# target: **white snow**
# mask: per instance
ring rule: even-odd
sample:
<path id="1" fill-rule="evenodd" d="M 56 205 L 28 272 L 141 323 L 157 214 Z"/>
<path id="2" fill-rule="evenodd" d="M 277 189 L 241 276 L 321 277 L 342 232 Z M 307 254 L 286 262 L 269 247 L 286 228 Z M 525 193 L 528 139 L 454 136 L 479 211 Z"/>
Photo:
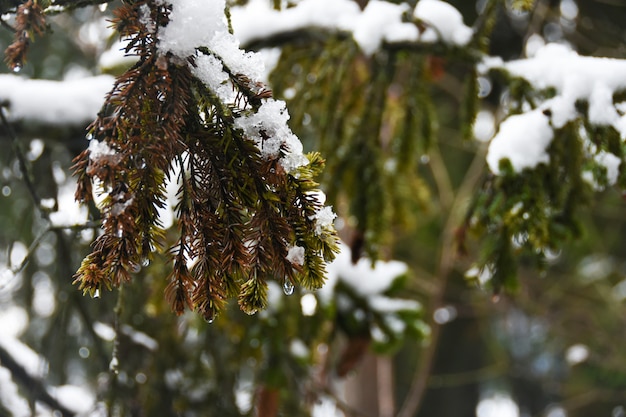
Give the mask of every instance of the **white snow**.
<path id="1" fill-rule="evenodd" d="M 345 244 L 340 242 L 340 252 L 334 261 L 327 265 L 327 283 L 316 293 L 323 304 L 329 304 L 334 297 L 340 309 L 343 303 L 343 309 L 351 309 L 352 305 L 347 298 L 343 301 L 334 296 L 334 290 L 339 281 L 347 285 L 358 295 L 366 299 L 368 304 L 371 309 L 390 316 L 399 311 L 416 311 L 421 309 L 421 305 L 416 301 L 393 298 L 383 295 L 397 278 L 407 272 L 408 268 L 405 263 L 397 261 L 376 261 L 373 267 L 370 259 L 363 258 L 353 265 L 351 258 L 351 249 Z"/>
<path id="2" fill-rule="evenodd" d="M 335 400 L 329 396 L 323 395 L 314 403 L 311 412 L 311 417 L 345 417 L 345 415 L 337 405 Z"/>
<path id="3" fill-rule="evenodd" d="M 110 326 L 101 322 L 95 322 L 93 325 L 93 329 L 96 334 L 101 338 L 106 341 L 113 341 L 115 337 L 115 333 L 114 328 Z"/>
<path id="4" fill-rule="evenodd" d="M 305 28 L 316 27 L 329 30 L 336 30 L 347 29 L 350 25 L 350 20 L 354 20 L 361 12 L 358 6 L 354 1 L 346 0 L 302 0 L 295 6 L 279 12 L 271 8 L 271 4 L 264 0 L 250 0 L 246 6 L 231 8 L 232 23 L 235 35 L 244 44 L 248 44 L 257 39 L 264 39 L 279 34 Z"/>
<path id="5" fill-rule="evenodd" d="M 7 331 L 0 329 L 0 346 L 23 368 L 30 376 L 39 378 L 46 374 L 48 367 L 46 360 L 42 357 L 29 346 L 22 342 L 15 336 L 10 333 L 15 329 Z M 8 312 L 11 318 L 7 317 L 7 311 L 3 315 L 4 317 L 0 318 L 0 322 L 9 324 L 12 319 L 21 320 L 24 318 L 20 307 L 12 307 Z M 13 326 L 6 326 L 10 328 Z"/>
<path id="6" fill-rule="evenodd" d="M 474 138 L 480 142 L 488 142 L 493 136 L 495 132 L 495 119 L 494 115 L 491 111 L 485 110 L 480 110 L 477 115 L 473 127 L 473 132 Z"/>
<path id="7" fill-rule="evenodd" d="M 289 350 L 292 356 L 299 358 L 304 359 L 308 358 L 310 352 L 307 346 L 302 340 L 298 339 L 292 339 L 289 346 Z"/>
<path id="8" fill-rule="evenodd" d="M 359 18 L 354 20 L 351 30 L 355 40 L 366 55 L 372 55 L 375 51 L 379 49 L 384 40 L 393 42 L 408 41 L 414 42 L 418 39 L 419 35 L 417 28 L 414 24 L 401 22 L 402 14 L 409 11 L 409 4 L 404 4 L 396 5 L 387 1 L 375 0 L 370 0 L 365 9 L 360 13 Z"/>
<path id="9" fill-rule="evenodd" d="M 499 131 L 492 140 L 487 155 L 487 162 L 491 171 L 496 174 L 500 173 L 499 164 L 500 160 L 507 158 L 511 163 L 515 172 L 519 173 L 526 168 L 534 168 L 540 163 L 549 163 L 549 156 L 546 151 L 554 136 L 548 117 L 539 109 L 524 113 L 511 116 L 501 123 Z"/>
<path id="10" fill-rule="evenodd" d="M 53 226 L 68 226 L 72 225 L 83 224 L 87 221 L 88 215 L 88 208 L 76 202 L 74 195 L 76 188 L 76 182 L 74 178 L 70 176 L 64 183 L 60 185 L 57 198 L 58 210 L 49 214 L 50 221 Z"/>
<path id="11" fill-rule="evenodd" d="M 626 61 L 618 59 L 581 56 L 576 52 L 561 44 L 551 43 L 538 49 L 532 58 L 511 61 L 500 65 L 506 70 L 516 76 L 526 79 L 537 89 L 555 88 L 558 96 L 570 103 L 580 100 L 585 100 L 589 102 L 589 114 L 590 122 L 597 124 L 611 124 L 617 121 L 617 113 L 612 102 L 612 95 L 615 91 L 626 88 Z M 570 120 L 577 115 L 570 113 L 565 120 Z M 573 110 L 573 105 L 566 108 Z M 493 67 L 493 63 L 487 65 Z"/>
<path id="12" fill-rule="evenodd" d="M 619 173 L 619 167 L 621 164 L 621 159 L 613 154 L 607 152 L 601 151 L 596 155 L 594 156 L 594 160 L 600 165 L 606 168 L 607 172 L 607 185 L 611 186 L 615 184 L 617 180 Z"/>
<path id="13" fill-rule="evenodd" d="M 225 0 L 208 2 L 199 0 L 179 0 L 173 4 L 168 25 L 159 32 L 159 48 L 162 53 L 170 52 L 179 58 L 196 57 L 196 66 L 192 66 L 192 71 L 226 106 L 232 106 L 237 98 L 228 73 L 247 78 L 250 82 L 248 86 L 252 91 L 263 88 L 256 85 L 268 76 L 265 70 L 265 59 L 261 54 L 243 51 L 239 47 L 239 40 L 228 32 L 228 27 L 224 15 Z M 283 101 L 268 99 L 255 111 L 250 110 L 235 119 L 235 126 L 242 130 L 247 136 L 255 141 L 264 158 L 280 158 L 281 165 L 289 173 L 301 166 L 307 165 L 308 161 L 302 152 L 302 144 L 288 127 L 289 114 Z M 210 51 L 208 55 L 196 53 L 199 47 L 205 47 Z"/>
<path id="14" fill-rule="evenodd" d="M 197 77 L 214 93 L 225 103 L 230 103 L 234 102 L 236 94 L 229 80 L 228 74 L 223 69 L 223 64 L 215 57 L 211 55 L 201 55 L 196 58 L 196 67 L 192 67 L 192 73 Z"/>
<path id="15" fill-rule="evenodd" d="M 397 277 L 407 272 L 407 264 L 397 261 L 376 261 L 373 267 L 370 259 L 362 258 L 354 265 L 351 259 L 351 249 L 345 244 L 340 242 L 340 251 L 335 260 L 327 266 L 328 275 L 326 284 L 319 293 L 323 301 L 324 299 L 323 294 L 325 289 L 334 287 L 338 279 L 351 287 L 360 295 L 366 297 L 372 295 L 379 295 L 388 289 Z"/>
<path id="16" fill-rule="evenodd" d="M 520 415 L 519 408 L 507 393 L 494 393 L 482 399 L 481 399 L 476 409 L 476 417 L 519 417 Z"/>
<path id="17" fill-rule="evenodd" d="M 414 13 L 414 17 L 426 23 L 428 26 L 425 32 L 421 34 L 420 40 L 423 42 L 434 42 L 441 40 L 447 43 L 461 46 L 467 44 L 470 40 L 473 34 L 473 30 L 464 24 L 462 15 L 458 10 L 448 3 L 438 0 L 420 0 L 417 4 Z"/>
<path id="18" fill-rule="evenodd" d="M 95 119 L 102 106 L 105 96 L 112 87 L 114 80 L 111 76 L 105 75 L 62 81 L 55 81 L 36 79 L 28 79 L 12 74 L 0 74 L 0 102 L 7 102 L 9 107 L 8 116 L 10 120 L 36 121 L 54 125 L 79 125 L 88 123 Z"/>
<path id="19" fill-rule="evenodd" d="M 142 346 L 149 350 L 154 351 L 158 349 L 158 343 L 156 340 L 145 333 L 135 329 L 131 326 L 125 324 L 120 327 L 120 332 L 129 338 L 134 343 Z M 111 326 L 101 322 L 94 322 L 93 329 L 97 335 L 104 340 L 109 341 L 113 341 L 115 338 L 115 330 Z"/>
<path id="20" fill-rule="evenodd" d="M 169 17 L 170 21 L 167 26 L 159 30 L 159 49 L 164 52 L 171 52 L 180 57 L 186 57 L 195 55 L 195 48 L 203 46 L 209 47 L 216 33 L 228 31 L 227 24 L 224 14 L 225 0 L 178 0 L 172 3 L 173 7 Z"/>
<path id="21" fill-rule="evenodd" d="M 317 298 L 311 293 L 307 293 L 302 296 L 300 301 L 302 313 L 305 316 L 313 316 L 317 309 Z"/>
<path id="22" fill-rule="evenodd" d="M 590 355 L 589 349 L 586 345 L 582 344 L 576 344 L 569 347 L 568 348 L 565 353 L 565 357 L 568 364 L 572 366 L 585 361 Z"/>
<path id="23" fill-rule="evenodd" d="M 426 30 L 421 36 L 415 22 L 403 22 L 403 15 L 411 11 L 409 4 L 395 4 L 381 0 L 370 0 L 363 11 L 352 0 L 301 0 L 293 7 L 280 11 L 272 10 L 270 2 L 263 0 L 252 0 L 245 6 L 232 8 L 231 12 L 234 32 L 243 44 L 248 44 L 256 40 L 263 39 L 283 33 L 308 28 L 319 28 L 323 30 L 352 33 L 353 37 L 364 53 L 370 55 L 380 48 L 383 42 L 421 42 L 430 43 L 440 41 L 457 45 L 466 45 L 474 32 L 463 23 L 461 14 L 451 4 L 437 0 L 421 0 L 413 12 L 414 18 L 427 26 Z"/>
<path id="24" fill-rule="evenodd" d="M 100 158 L 104 156 L 110 156 L 116 154 L 115 150 L 109 147 L 107 143 L 103 141 L 102 142 L 94 139 L 92 139 L 89 143 L 88 149 L 90 153 L 89 156 L 91 160 L 96 161 Z"/>
<path id="25" fill-rule="evenodd" d="M 3 305 L 3 309 L 0 312 L 0 322 L 2 325 L 0 328 L 0 338 L 17 338 L 26 330 L 29 321 L 27 311 L 21 307 L 10 305 L 8 307 Z"/>
<path id="26" fill-rule="evenodd" d="M 136 62 L 137 62 L 138 58 L 132 55 L 126 55 L 124 51 L 127 45 L 127 42 L 121 41 L 117 41 L 108 49 L 101 54 L 98 59 L 98 64 L 100 68 L 107 69 L 111 69 L 120 66 L 124 66 L 129 67 Z"/>
<path id="27" fill-rule="evenodd" d="M 296 245 L 290 247 L 287 254 L 286 259 L 293 264 L 298 265 L 303 265 L 305 260 L 305 251 L 304 247 L 301 247 Z"/>
<path id="28" fill-rule="evenodd" d="M 32 415 L 27 401 L 19 395 L 18 386 L 13 380 L 9 370 L 0 366 L 0 404 L 10 412 L 13 417 L 27 417 Z"/>
<path id="29" fill-rule="evenodd" d="M 311 220 L 316 220 L 316 226 L 315 224 L 316 229 L 315 231 L 317 235 L 321 235 L 325 229 L 329 227 L 333 224 L 334 220 L 337 216 L 332 210 L 332 207 L 327 206 L 322 208 L 315 214 L 311 216 Z"/>
<path id="30" fill-rule="evenodd" d="M 56 398 L 59 403 L 75 413 L 83 415 L 87 413 L 93 408 L 96 401 L 96 397 L 93 391 L 83 386 L 69 385 L 61 385 L 63 386 L 51 387 L 48 390 L 52 397 Z"/>
<path id="31" fill-rule="evenodd" d="M 487 159 L 490 169 L 495 173 L 499 173 L 498 163 L 501 158 L 509 157 L 517 173 L 525 168 L 532 168 L 542 162 L 548 162 L 548 156 L 545 150 L 553 138 L 552 127 L 559 128 L 580 116 L 575 106 L 577 100 L 583 100 L 589 104 L 588 119 L 592 124 L 613 126 L 626 141 L 626 116 L 620 115 L 620 105 L 613 103 L 613 96 L 616 91 L 626 90 L 626 60 L 581 56 L 566 45 L 551 43 L 535 49 L 532 58 L 516 60 L 504 63 L 499 58 L 486 58 L 479 67 L 479 71 L 484 71 L 490 68 L 501 68 L 518 77 L 524 78 L 539 90 L 553 88 L 556 92 L 556 96 L 538 104 L 538 108 L 520 115 L 512 116 L 503 122 L 498 133 L 491 143 Z M 599 153 L 595 156 L 596 162 L 606 166 L 610 184 L 614 183 L 617 177 L 619 162 L 616 157 L 605 153 Z M 541 113 L 549 114 L 549 118 Z"/>
<path id="32" fill-rule="evenodd" d="M 120 327 L 121 333 L 129 337 L 131 341 L 137 344 L 142 346 L 151 351 L 156 351 L 158 348 L 158 343 L 156 340 L 145 333 L 137 330 L 130 326 L 125 324 Z"/>
<path id="33" fill-rule="evenodd" d="M 371 295 L 368 299 L 369 305 L 375 310 L 382 313 L 388 313 L 400 311 L 416 311 L 421 309 L 420 303 L 414 300 L 398 299 L 385 296 L 381 295 Z"/>

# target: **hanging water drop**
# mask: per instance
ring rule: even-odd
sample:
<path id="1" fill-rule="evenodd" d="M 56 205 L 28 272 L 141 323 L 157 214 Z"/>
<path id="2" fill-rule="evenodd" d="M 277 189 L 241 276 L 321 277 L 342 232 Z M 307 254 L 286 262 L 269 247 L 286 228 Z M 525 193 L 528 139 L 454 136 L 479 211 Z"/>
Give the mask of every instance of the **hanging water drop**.
<path id="1" fill-rule="evenodd" d="M 477 81 L 478 83 L 478 97 L 481 98 L 487 97 L 491 92 L 492 88 L 491 81 L 488 79 L 484 77 L 479 77 Z"/>
<path id="2" fill-rule="evenodd" d="M 147 257 L 143 257 L 141 261 L 141 265 L 144 267 L 146 267 L 150 265 L 150 259 Z"/>
<path id="3" fill-rule="evenodd" d="M 283 291 L 285 295 L 289 296 L 293 294 L 294 292 L 294 286 L 290 280 L 286 278 L 283 284 Z"/>
<path id="4" fill-rule="evenodd" d="M 117 357 L 118 356 L 113 356 L 110 362 L 109 367 L 110 372 L 111 372 L 116 375 L 120 374 L 119 373 L 119 361 Z"/>
<path id="5" fill-rule="evenodd" d="M 97 288 L 94 292 L 92 298 L 100 298 L 100 290 Z"/>
<path id="6" fill-rule="evenodd" d="M 22 68 L 21 65 L 17 64 L 15 64 L 12 69 L 12 71 L 16 73 L 20 72 Z"/>
<path id="7" fill-rule="evenodd" d="M 245 310 L 245 313 L 251 316 L 256 314 L 257 312 L 257 310 L 255 309 L 249 309 Z"/>

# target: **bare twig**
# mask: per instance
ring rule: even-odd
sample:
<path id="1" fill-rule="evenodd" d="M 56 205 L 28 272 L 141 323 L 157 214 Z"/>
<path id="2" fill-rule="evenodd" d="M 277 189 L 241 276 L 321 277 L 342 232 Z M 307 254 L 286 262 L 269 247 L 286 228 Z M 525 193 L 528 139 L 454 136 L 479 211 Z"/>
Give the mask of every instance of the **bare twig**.
<path id="1" fill-rule="evenodd" d="M 41 210 L 41 199 L 36 191 L 34 184 L 30 177 L 27 166 L 27 162 L 19 143 L 18 137 L 7 119 L 5 113 L 5 108 L 0 105 L 0 120 L 6 131 L 12 141 L 12 146 L 17 158 L 20 172 L 22 174 L 23 180 L 32 199 L 37 209 L 45 219 L 49 221 L 49 217 L 47 212 Z"/>
<path id="2" fill-rule="evenodd" d="M 431 328 L 430 344 L 422 351 L 419 365 L 416 369 L 409 392 L 396 417 L 412 417 L 418 411 L 427 388 L 438 345 L 441 328 L 432 318 L 434 311 L 442 306 L 448 278 L 453 269 L 456 256 L 456 251 L 454 243 L 455 236 L 454 231 L 456 227 L 461 221 L 465 204 L 482 175 L 485 162 L 485 152 L 482 148 L 476 154 L 452 203 L 442 236 L 441 252 L 438 273 L 439 280 L 437 290 L 433 293 L 429 317 Z"/>

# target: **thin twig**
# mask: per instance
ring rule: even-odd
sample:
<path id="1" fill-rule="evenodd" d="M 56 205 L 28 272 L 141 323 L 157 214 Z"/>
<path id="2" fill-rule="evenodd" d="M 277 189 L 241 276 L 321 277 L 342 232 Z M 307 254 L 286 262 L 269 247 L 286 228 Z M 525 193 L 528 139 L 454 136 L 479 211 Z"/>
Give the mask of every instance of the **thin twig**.
<path id="1" fill-rule="evenodd" d="M 23 152 L 22 151 L 17 135 L 8 121 L 5 114 L 5 108 L 0 105 L 0 120 L 6 131 L 12 141 L 12 146 L 18 160 L 18 164 L 21 175 L 22 173 L 23 180 L 32 199 L 35 204 L 35 206 L 42 216 L 45 219 L 49 221 L 49 214 L 45 211 L 41 209 L 41 200 L 30 177 L 27 166 L 27 162 Z"/>
<path id="2" fill-rule="evenodd" d="M 462 216 L 466 201 L 473 191 L 483 172 L 485 161 L 485 152 L 484 147 L 476 153 L 470 166 L 451 206 L 442 236 L 441 252 L 438 270 L 439 284 L 432 297 L 431 309 L 429 316 L 431 328 L 430 342 L 422 354 L 407 395 L 396 417 L 413 417 L 419 409 L 428 385 L 429 377 L 433 366 L 438 345 L 441 328 L 433 319 L 433 312 L 442 306 L 448 277 L 453 268 L 456 256 L 456 251 L 454 243 L 455 236 L 454 231 Z"/>
<path id="3" fill-rule="evenodd" d="M 15 275 L 20 273 L 26 266 L 34 253 L 41 243 L 47 233 L 65 230 L 70 230 L 74 231 L 97 228 L 100 226 L 100 222 L 89 221 L 84 224 L 69 225 L 63 226 L 50 226 L 44 229 L 31 243 L 24 258 L 17 267 L 11 268 L 11 272 Z M 1 285 L 0 289 L 2 289 Z"/>

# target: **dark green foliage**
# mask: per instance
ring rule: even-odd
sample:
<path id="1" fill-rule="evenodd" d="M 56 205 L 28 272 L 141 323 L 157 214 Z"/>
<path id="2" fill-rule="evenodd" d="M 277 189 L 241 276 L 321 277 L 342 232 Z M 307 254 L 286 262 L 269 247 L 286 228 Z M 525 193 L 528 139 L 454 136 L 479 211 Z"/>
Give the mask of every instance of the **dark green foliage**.
<path id="1" fill-rule="evenodd" d="M 428 71 L 429 60 L 425 55 L 408 51 L 382 51 L 371 57 L 362 56 L 353 42 L 337 38 L 321 49 L 316 44 L 305 47 L 289 46 L 275 73 L 282 74 L 280 79 L 273 80 L 274 90 L 278 95 L 295 94 L 289 101 L 293 113 L 294 127 L 305 142 L 319 149 L 327 158 L 327 175 L 323 179 L 330 202 L 339 209 L 345 208 L 345 216 L 350 219 L 350 227 L 354 229 L 351 245 L 356 260 L 362 254 L 376 260 L 382 249 L 391 242 L 391 232 L 394 227 L 413 224 L 411 213 L 428 196 L 428 191 L 417 173 L 418 162 L 437 134 L 437 119 L 430 97 L 428 83 L 432 74 Z M 319 115 L 314 126 L 304 122 L 313 113 Z"/>

